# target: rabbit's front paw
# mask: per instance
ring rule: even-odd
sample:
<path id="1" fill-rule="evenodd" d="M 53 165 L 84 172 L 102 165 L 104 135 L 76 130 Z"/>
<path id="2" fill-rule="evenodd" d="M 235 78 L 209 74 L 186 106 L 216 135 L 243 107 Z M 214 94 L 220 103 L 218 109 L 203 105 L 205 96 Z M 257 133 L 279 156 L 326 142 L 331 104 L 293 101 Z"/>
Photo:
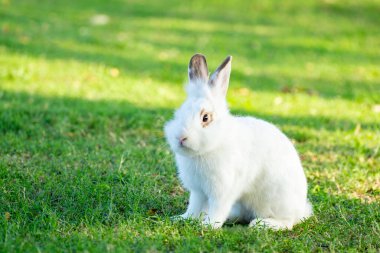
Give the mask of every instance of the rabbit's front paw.
<path id="1" fill-rule="evenodd" d="M 206 214 L 202 221 L 202 224 L 205 226 L 209 226 L 214 229 L 217 229 L 222 227 L 223 226 L 223 222 L 220 222 L 211 220 L 209 216 L 207 215 Z"/>
<path id="2" fill-rule="evenodd" d="M 184 220 L 190 218 L 185 212 L 184 214 L 180 215 L 171 216 L 170 219 L 170 220 L 175 221 Z"/>

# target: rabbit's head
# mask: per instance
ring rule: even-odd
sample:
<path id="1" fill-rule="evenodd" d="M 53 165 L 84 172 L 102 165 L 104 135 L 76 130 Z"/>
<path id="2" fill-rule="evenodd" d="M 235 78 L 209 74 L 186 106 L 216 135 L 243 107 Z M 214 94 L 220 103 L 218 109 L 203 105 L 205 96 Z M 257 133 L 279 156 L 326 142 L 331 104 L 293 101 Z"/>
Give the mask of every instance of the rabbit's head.
<path id="1" fill-rule="evenodd" d="M 189 82 L 187 88 L 187 99 L 175 113 L 174 118 L 165 125 L 165 132 L 166 138 L 172 150 L 177 153 L 188 156 L 195 156 L 204 154 L 215 149 L 228 133 L 228 127 L 227 120 L 229 115 L 228 107 L 226 101 L 226 95 L 228 87 L 231 68 L 231 63 L 232 57 L 228 56 L 209 78 L 207 65 L 205 57 L 200 54 L 196 54 L 191 58 L 188 70 Z"/>

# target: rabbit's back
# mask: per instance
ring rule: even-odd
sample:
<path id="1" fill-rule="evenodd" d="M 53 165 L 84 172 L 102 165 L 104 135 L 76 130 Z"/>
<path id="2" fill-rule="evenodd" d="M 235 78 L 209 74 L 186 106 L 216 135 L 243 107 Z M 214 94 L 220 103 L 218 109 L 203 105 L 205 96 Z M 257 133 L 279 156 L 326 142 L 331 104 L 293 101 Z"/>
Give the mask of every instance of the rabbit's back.
<path id="1" fill-rule="evenodd" d="M 297 180 L 306 182 L 302 166 L 297 152 L 293 144 L 288 137 L 284 134 L 274 125 L 266 121 L 252 117 L 233 117 L 239 126 L 235 129 L 236 135 L 240 136 L 239 141 L 240 149 L 246 153 L 245 161 L 248 161 L 247 170 L 255 170 L 254 174 L 260 174 L 267 177 L 277 178 L 278 176 L 287 177 L 289 176 Z M 250 165 L 257 165 L 254 167 Z"/>
<path id="2" fill-rule="evenodd" d="M 285 216 L 287 212 L 293 214 L 295 219 L 303 217 L 309 206 L 306 200 L 307 190 L 307 184 L 303 169 L 298 155 L 291 141 L 274 125 L 266 121 L 251 117 L 235 117 L 236 122 L 240 127 L 239 135 L 242 135 L 241 139 L 242 149 L 249 150 L 245 158 L 248 162 L 244 166 L 247 171 L 244 179 L 250 178 L 250 182 L 246 184 L 241 196 L 240 200 L 244 206 L 250 206 L 258 215 L 264 214 L 266 215 L 271 214 L 275 217 L 278 212 Z M 254 177 L 249 176 L 254 174 Z"/>

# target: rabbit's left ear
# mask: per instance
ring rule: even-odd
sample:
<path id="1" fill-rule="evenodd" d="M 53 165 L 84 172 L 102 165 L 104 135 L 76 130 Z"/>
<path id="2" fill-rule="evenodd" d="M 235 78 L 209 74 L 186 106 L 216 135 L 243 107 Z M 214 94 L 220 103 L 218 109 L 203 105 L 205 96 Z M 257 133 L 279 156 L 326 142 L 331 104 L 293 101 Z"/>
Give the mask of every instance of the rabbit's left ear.
<path id="1" fill-rule="evenodd" d="M 232 56 L 228 56 L 223 62 L 215 71 L 211 76 L 208 83 L 211 88 L 218 93 L 224 96 L 226 96 L 226 95 L 228 88 L 231 70 L 231 66 Z"/>

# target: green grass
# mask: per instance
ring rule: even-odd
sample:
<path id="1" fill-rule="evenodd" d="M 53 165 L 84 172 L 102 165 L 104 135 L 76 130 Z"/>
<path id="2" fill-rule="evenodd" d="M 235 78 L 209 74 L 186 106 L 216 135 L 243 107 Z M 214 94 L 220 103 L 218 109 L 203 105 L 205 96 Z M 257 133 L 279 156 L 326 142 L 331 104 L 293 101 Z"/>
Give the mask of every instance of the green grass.
<path id="1" fill-rule="evenodd" d="M 178 252 L 247 251 L 380 251 L 380 246 L 380 2 L 376 0 L 350 1 L 329 0 L 317 1 L 188 1 L 72 1 L 0 0 L 0 252 L 89 252 L 174 251 Z M 276 124 L 294 141 L 303 161 L 309 184 L 309 197 L 314 206 L 315 215 L 290 231 L 261 230 L 240 225 L 226 226 L 219 230 L 211 230 L 193 222 L 172 223 L 168 217 L 184 212 L 188 195 L 181 187 L 176 175 L 175 163 L 163 136 L 163 126 L 184 98 L 183 84 L 186 80 L 188 59 L 197 51 L 207 55 L 210 68 L 215 68 L 228 55 L 234 56 L 230 88 L 228 99 L 233 113 L 260 117 Z M 97 26 L 92 20 L 99 14 L 108 15 L 109 23 Z"/>

